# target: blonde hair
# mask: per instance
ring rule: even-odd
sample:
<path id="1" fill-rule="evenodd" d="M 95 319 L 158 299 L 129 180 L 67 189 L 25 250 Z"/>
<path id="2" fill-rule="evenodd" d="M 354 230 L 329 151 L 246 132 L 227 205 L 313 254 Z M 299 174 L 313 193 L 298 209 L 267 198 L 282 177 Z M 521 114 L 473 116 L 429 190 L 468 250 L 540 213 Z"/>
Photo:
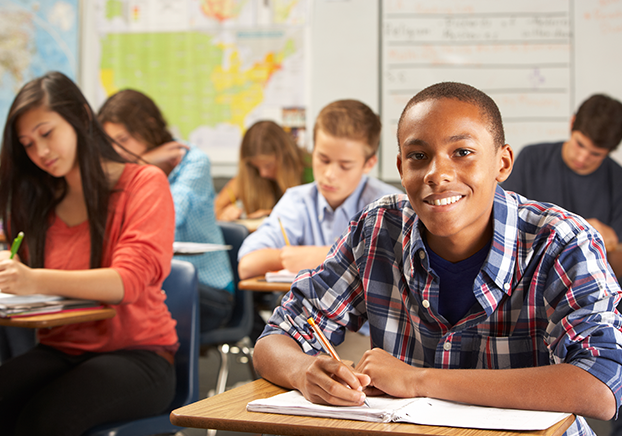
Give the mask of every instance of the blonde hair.
<path id="1" fill-rule="evenodd" d="M 244 210 L 249 214 L 261 209 L 272 209 L 286 189 L 301 184 L 308 153 L 295 144 L 292 137 L 288 134 L 278 125 L 271 121 L 259 121 L 250 127 L 244 135 L 240 149 L 240 154 L 238 174 L 238 184 L 239 196 L 244 206 Z M 259 155 L 276 156 L 276 177 L 274 181 L 261 177 L 258 170 L 250 163 L 250 159 Z"/>
<path id="2" fill-rule="evenodd" d="M 381 122 L 379 116 L 372 111 L 368 106 L 357 100 L 348 100 L 346 99 L 333 102 L 324 107 L 320 112 L 316 120 L 313 133 L 315 139 L 319 130 L 336 138 L 343 138 L 361 141 L 365 143 L 365 148 L 366 158 L 368 159 L 376 154 L 379 146 L 381 127 Z"/>

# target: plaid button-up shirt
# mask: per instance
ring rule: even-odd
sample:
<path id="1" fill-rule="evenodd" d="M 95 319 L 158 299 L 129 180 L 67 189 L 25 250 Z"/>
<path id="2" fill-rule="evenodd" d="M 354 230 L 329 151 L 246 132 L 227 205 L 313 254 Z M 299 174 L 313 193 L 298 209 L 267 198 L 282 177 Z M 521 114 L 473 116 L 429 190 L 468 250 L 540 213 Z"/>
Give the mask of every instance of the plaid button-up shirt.
<path id="1" fill-rule="evenodd" d="M 608 385 L 613 392 L 619 408 L 622 382 L 622 318 L 615 308 L 622 292 L 606 260 L 604 245 L 598 233 L 581 218 L 553 205 L 531 201 L 498 187 L 494 199 L 494 236 L 489 254 L 473 285 L 473 291 L 478 303 L 457 323 L 451 326 L 438 312 L 439 278 L 430 267 L 426 250 L 420 234 L 420 223 L 405 195 L 387 196 L 370 205 L 351 221 L 348 230 L 332 248 L 325 262 L 315 270 L 301 272 L 280 307 L 276 309 L 264 334 L 280 333 L 292 335 L 306 353 L 314 354 L 323 350 L 307 329 L 302 307 L 303 303 L 332 343 L 339 344 L 344 340 L 345 329 L 356 330 L 369 319 L 372 347 L 380 347 L 408 364 L 419 367 L 504 369 L 539 366 L 565 362 L 584 369 Z M 580 417 L 567 431 L 567 435 L 594 434 Z M 296 325 L 291 325 L 285 314 L 291 315 Z"/>

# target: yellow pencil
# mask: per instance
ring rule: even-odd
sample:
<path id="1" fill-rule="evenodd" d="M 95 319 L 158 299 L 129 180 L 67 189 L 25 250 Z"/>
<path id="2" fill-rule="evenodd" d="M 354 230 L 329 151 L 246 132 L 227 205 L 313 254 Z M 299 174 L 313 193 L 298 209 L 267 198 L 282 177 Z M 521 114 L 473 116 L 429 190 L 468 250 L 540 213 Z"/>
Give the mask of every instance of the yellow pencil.
<path id="1" fill-rule="evenodd" d="M 231 203 L 232 204 L 236 204 L 237 200 L 237 199 L 234 192 L 230 189 L 225 187 L 226 190 L 229 195 Z"/>
<path id="2" fill-rule="evenodd" d="M 290 243 L 283 225 L 280 219 L 281 218 L 277 218 L 283 235 L 285 242 L 285 243 L 288 247 L 290 244 Z"/>
<path id="3" fill-rule="evenodd" d="M 342 363 L 342 361 L 335 350 L 330 342 L 326 337 L 310 315 L 307 309 L 303 305 L 303 309 L 308 323 L 312 328 L 315 334 L 316 339 L 319 341 L 326 352 L 331 355 L 332 358 Z M 366 398 L 363 403 L 368 407 L 370 406 Z"/>

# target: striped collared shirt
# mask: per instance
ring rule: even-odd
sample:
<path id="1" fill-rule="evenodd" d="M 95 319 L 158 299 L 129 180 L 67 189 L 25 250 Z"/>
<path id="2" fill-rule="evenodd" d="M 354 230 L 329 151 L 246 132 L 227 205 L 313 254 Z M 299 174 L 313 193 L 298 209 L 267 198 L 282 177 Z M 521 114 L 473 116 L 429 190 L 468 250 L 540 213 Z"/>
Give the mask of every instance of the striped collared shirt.
<path id="1" fill-rule="evenodd" d="M 439 290 L 438 277 L 429 265 L 428 255 L 421 237 L 419 221 L 405 195 L 387 196 L 370 205 L 351 221 L 348 230 L 332 248 L 325 262 L 315 270 L 301 272 L 280 307 L 274 313 L 263 334 L 286 333 L 299 342 L 305 352 L 311 354 L 321 352 L 321 346 L 307 331 L 301 305 L 305 305 L 330 340 L 336 345 L 344 341 L 345 329 L 356 330 L 369 319 L 372 346 L 381 348 L 412 366 L 443 368 L 487 368 L 494 369 L 532 367 L 566 362 L 584 369 L 608 385 L 613 392 L 619 408 L 622 383 L 622 318 L 615 308 L 622 292 L 606 260 L 604 246 L 599 234 L 580 217 L 551 204 L 534 202 L 498 187 L 494 199 L 494 236 L 489 254 L 473 285 L 473 291 L 478 303 L 457 323 L 451 326 L 438 312 Z M 568 435 L 593 434 L 582 417 L 566 431 Z M 292 326 L 284 314 L 289 314 L 297 325 Z"/>

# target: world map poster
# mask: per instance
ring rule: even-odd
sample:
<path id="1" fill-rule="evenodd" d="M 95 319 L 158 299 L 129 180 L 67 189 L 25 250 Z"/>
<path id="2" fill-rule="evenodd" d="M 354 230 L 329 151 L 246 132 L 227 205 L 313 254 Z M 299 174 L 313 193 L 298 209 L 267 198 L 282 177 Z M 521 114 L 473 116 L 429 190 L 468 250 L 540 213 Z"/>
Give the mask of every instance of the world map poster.
<path id="1" fill-rule="evenodd" d="M 35 0 L 17 0 L 13 1 L 1 0 L 0 5 L 0 119 L 4 125 L 11 104 L 16 94 L 25 83 L 52 70 L 59 71 L 77 81 L 77 68 L 79 23 L 78 0 L 39 1 Z"/>
<path id="2" fill-rule="evenodd" d="M 282 124 L 286 122 L 287 114 L 305 112 L 305 89 L 306 29 L 309 5 L 307 0 L 148 0 L 98 0 L 97 19 L 100 44 L 99 79 L 100 86 L 99 105 L 109 96 L 122 89 L 132 88 L 149 95 L 162 110 L 174 135 L 199 147 L 209 155 L 213 163 L 233 163 L 237 161 L 239 146 L 245 130 L 258 120 L 270 119 Z"/>

